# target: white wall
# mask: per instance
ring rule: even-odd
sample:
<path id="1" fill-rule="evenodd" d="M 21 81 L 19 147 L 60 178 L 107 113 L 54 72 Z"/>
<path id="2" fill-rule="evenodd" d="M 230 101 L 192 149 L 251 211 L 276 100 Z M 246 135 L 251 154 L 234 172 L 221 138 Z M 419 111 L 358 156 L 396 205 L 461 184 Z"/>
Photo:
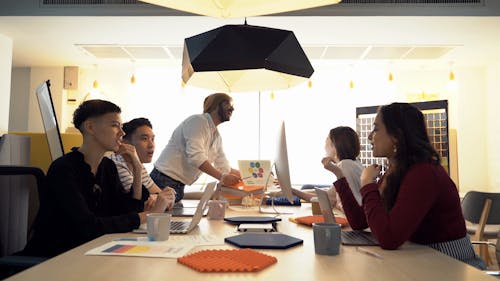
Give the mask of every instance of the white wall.
<path id="1" fill-rule="evenodd" d="M 0 100 L 0 136 L 8 131 L 9 121 L 9 116 L 11 79 L 12 56 L 13 48 L 13 44 L 12 40 L 8 37 L 0 33 Z"/>
<path id="2" fill-rule="evenodd" d="M 35 67 L 27 68 L 12 68 L 12 83 L 9 127 L 9 131 L 19 131 L 42 132 L 44 131 L 43 125 L 36 95 L 36 88 L 47 80 L 50 80 L 51 86 L 52 97 L 59 124 L 61 124 L 61 120 L 64 111 L 63 102 L 66 93 L 62 91 L 63 75 L 63 67 Z"/>
<path id="3" fill-rule="evenodd" d="M 62 89 L 63 85 L 63 67 L 32 67 L 30 73 L 30 89 L 28 94 L 29 98 L 28 113 L 28 131 L 33 132 L 44 132 L 43 125 L 36 95 L 36 88 L 47 80 L 50 80 L 51 86 L 51 91 L 54 107 L 57 113 L 58 124 L 61 124 L 61 119 L 63 104 L 62 102 L 63 98 L 63 93 Z"/>
<path id="4" fill-rule="evenodd" d="M 487 127 L 487 106 L 488 102 L 486 90 L 486 78 L 484 68 L 471 68 L 457 72 L 457 78 L 459 82 L 458 97 L 458 102 L 456 108 L 457 121 L 456 125 L 460 188 L 461 192 L 468 190 L 489 190 L 489 170 L 487 167 L 487 140 L 490 136 Z"/>
<path id="5" fill-rule="evenodd" d="M 21 68 L 13 68 L 11 78 L 12 76 L 12 81 L 11 94 L 10 107 L 9 130 L 10 132 L 23 131 L 28 131 L 28 122 L 29 116 L 26 109 L 29 108 L 30 98 L 30 81 L 31 69 L 27 67 Z"/>
<path id="6" fill-rule="evenodd" d="M 489 180 L 488 184 L 491 192 L 500 192 L 500 151 L 499 147 L 500 143 L 500 124 L 499 120 L 500 98 L 500 63 L 490 65 L 486 70 L 486 94 L 487 98 L 486 109 L 487 113 L 486 124 L 486 129 L 488 138 L 486 138 L 487 160 L 484 166 L 488 167 Z"/>
<path id="7" fill-rule="evenodd" d="M 454 70 L 457 85 L 457 89 L 450 88 L 448 78 L 449 70 L 441 70 L 423 69 L 423 71 L 402 73 L 400 79 L 402 79 L 398 92 L 400 98 L 417 96 L 420 92 L 431 96 L 436 94 L 449 101 L 449 128 L 457 130 L 457 145 L 459 176 L 459 183 L 460 193 L 475 189 L 486 190 L 491 190 L 490 178 L 491 172 L 487 167 L 488 151 L 486 143 L 491 137 L 491 130 L 487 130 L 487 105 L 491 107 L 490 98 L 486 91 L 486 82 L 494 77 L 486 78 L 484 68 L 474 67 L 463 67 Z"/>

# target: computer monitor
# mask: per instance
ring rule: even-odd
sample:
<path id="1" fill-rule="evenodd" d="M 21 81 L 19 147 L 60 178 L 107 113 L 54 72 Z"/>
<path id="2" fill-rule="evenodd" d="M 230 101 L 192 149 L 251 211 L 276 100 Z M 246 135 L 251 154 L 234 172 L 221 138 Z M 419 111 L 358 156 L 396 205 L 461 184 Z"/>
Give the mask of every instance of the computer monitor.
<path id="1" fill-rule="evenodd" d="M 50 81 L 48 80 L 42 83 L 36 90 L 36 94 L 40 110 L 48 144 L 52 160 L 52 161 L 60 157 L 64 154 L 64 151 L 61 137 L 54 107 L 51 95 L 50 88 Z"/>
<path id="2" fill-rule="evenodd" d="M 286 140 L 285 125 L 284 120 L 281 125 L 280 131 L 278 136 L 278 140 L 275 158 L 275 167 L 276 173 L 280 188 L 284 197 L 286 197 L 289 202 L 293 204 L 294 200 L 294 195 L 293 197 L 290 175 L 288 160 L 287 147 Z"/>

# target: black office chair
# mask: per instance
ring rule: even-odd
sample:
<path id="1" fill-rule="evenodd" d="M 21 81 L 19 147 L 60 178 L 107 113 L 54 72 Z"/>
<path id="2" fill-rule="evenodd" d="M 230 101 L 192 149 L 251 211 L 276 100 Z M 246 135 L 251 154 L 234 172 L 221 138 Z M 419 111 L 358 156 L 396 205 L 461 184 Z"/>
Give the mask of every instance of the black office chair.
<path id="1" fill-rule="evenodd" d="M 46 258 L 33 257 L 18 255 L 15 254 L 22 250 L 32 234 L 32 226 L 39 208 L 40 197 L 44 195 L 44 183 L 45 173 L 39 168 L 35 167 L 4 165 L 0 165 L 0 186 L 2 194 L 5 214 L 2 214 L 2 221 L 0 225 L 0 233 L 2 236 L 0 247 L 0 279 L 3 279 L 16 273 L 46 260 Z"/>
<path id="2" fill-rule="evenodd" d="M 500 193 L 492 193 L 473 191 L 469 191 L 464 197 L 461 204 L 464 217 L 466 221 L 467 233 L 473 236 L 472 240 L 477 241 L 486 241 L 489 239 L 495 239 L 500 231 Z M 479 253 L 489 266 L 492 263 L 486 246 L 482 247 L 479 247 Z"/>

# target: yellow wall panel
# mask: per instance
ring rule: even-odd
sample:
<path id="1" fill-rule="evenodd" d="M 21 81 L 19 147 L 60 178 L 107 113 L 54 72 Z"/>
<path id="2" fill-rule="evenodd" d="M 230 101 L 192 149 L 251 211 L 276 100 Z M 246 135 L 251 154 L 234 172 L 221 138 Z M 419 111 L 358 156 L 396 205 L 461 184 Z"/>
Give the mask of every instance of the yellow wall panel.
<path id="1" fill-rule="evenodd" d="M 9 132 L 12 134 L 23 135 L 30 136 L 31 140 L 30 151 L 30 165 L 38 167 L 42 169 L 46 173 L 52 161 L 47 140 L 45 133 L 21 132 Z M 68 134 L 64 133 L 61 134 L 64 150 L 65 153 L 69 152 L 72 147 L 79 147 L 82 142 L 82 134 Z"/>

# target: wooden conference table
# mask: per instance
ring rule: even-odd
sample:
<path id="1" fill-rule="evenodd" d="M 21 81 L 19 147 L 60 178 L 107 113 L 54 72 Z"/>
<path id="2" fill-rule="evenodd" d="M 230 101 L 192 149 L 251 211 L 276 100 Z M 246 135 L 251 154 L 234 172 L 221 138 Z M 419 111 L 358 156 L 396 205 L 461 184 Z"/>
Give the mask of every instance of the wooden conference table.
<path id="1" fill-rule="evenodd" d="M 315 254 L 312 228 L 288 221 L 288 215 L 281 215 L 282 221 L 278 223 L 278 231 L 304 240 L 303 244 L 286 250 L 257 250 L 277 258 L 278 262 L 256 273 L 201 273 L 179 263 L 174 259 L 113 256 L 88 256 L 83 253 L 118 238 L 139 236 L 133 233 L 105 235 L 38 265 L 13 276 L 6 280 L 65 280 L 94 280 L 118 281 L 135 280 L 143 281 L 152 280 L 295 280 L 379 280 L 383 281 L 392 280 L 402 281 L 407 280 L 498 280 L 464 263 L 460 262 L 427 247 L 409 243 L 394 251 L 387 251 L 377 247 L 365 247 L 383 256 L 380 258 L 366 254 L 351 246 L 342 246 L 339 256 L 324 256 Z M 198 227 L 190 233 L 195 235 L 212 234 L 222 237 L 237 235 L 235 226 L 220 220 L 210 220 L 203 218 Z M 244 212 L 227 209 L 225 217 L 259 215 L 258 212 Z M 204 249 L 235 249 L 230 244 L 215 246 L 203 246 L 192 248 L 191 253 Z M 311 215 L 311 204 L 303 204 L 293 216 Z"/>

